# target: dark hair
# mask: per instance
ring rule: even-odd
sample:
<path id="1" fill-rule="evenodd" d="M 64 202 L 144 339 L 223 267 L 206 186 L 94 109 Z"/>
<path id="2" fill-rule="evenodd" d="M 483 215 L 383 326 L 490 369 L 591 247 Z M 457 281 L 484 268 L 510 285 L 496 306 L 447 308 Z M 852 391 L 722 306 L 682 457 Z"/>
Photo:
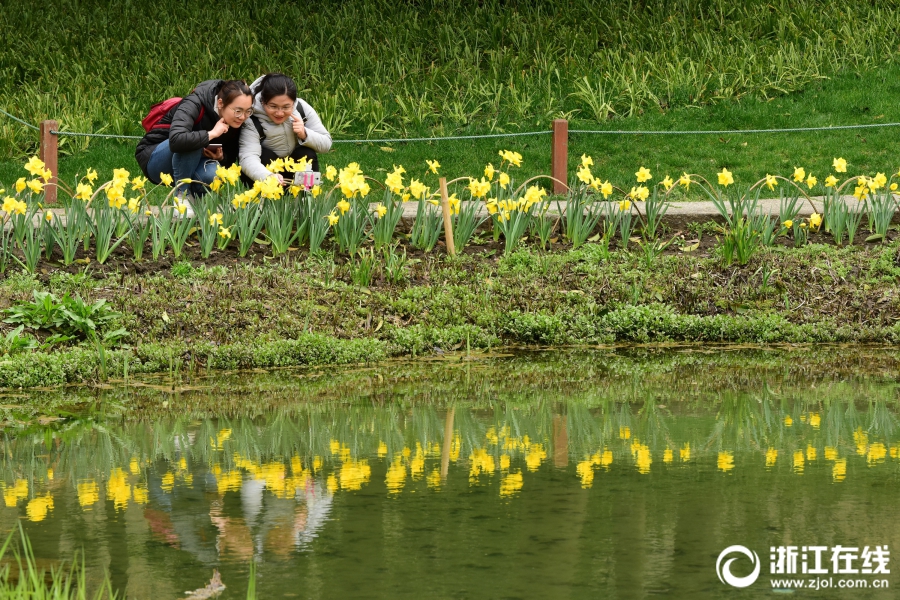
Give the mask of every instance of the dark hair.
<path id="1" fill-rule="evenodd" d="M 238 96 L 247 95 L 251 95 L 251 90 L 243 80 L 227 80 L 222 82 L 221 86 L 217 94 L 218 98 L 222 101 L 224 107 L 230 105 Z"/>
<path id="2" fill-rule="evenodd" d="M 287 95 L 292 101 L 296 101 L 297 97 L 297 88 L 295 82 L 289 77 L 280 73 L 271 73 L 264 76 L 259 83 L 254 86 L 253 91 L 254 95 L 259 94 L 261 99 L 262 104 L 266 104 L 273 98 L 282 95 Z"/>

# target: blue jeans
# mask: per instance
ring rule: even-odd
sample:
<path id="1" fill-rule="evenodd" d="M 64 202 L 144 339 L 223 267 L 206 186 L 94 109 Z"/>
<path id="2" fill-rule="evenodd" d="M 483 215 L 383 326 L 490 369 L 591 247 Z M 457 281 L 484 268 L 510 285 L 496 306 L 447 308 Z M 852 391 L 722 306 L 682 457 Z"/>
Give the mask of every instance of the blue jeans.
<path id="1" fill-rule="evenodd" d="M 154 149 L 147 166 L 147 170 L 150 181 L 156 184 L 160 183 L 159 177 L 162 172 L 172 176 L 176 186 L 181 179 L 194 179 L 190 191 L 195 196 L 203 196 L 206 192 L 206 186 L 214 180 L 218 162 L 204 157 L 201 149 L 185 153 L 173 153 L 169 146 L 169 140 L 165 140 Z M 204 183 L 196 183 L 197 180 Z M 179 195 L 183 192 L 179 190 Z"/>

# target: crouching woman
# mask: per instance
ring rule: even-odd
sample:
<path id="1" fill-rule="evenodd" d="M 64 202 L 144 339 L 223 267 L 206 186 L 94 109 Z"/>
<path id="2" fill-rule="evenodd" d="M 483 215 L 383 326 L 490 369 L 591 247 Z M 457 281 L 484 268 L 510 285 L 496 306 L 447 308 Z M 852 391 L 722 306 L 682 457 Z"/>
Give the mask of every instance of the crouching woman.
<path id="1" fill-rule="evenodd" d="M 201 83 L 164 116 L 139 142 L 136 151 L 136 159 L 145 175 L 152 183 L 159 184 L 161 174 L 170 175 L 179 187 L 177 194 L 180 198 L 190 192 L 197 196 L 203 195 L 214 178 L 217 166 L 231 166 L 238 158 L 241 126 L 252 113 L 252 95 L 245 82 L 238 80 L 209 80 Z M 184 179 L 194 180 L 190 187 L 177 183 Z"/>
<path id="2" fill-rule="evenodd" d="M 272 172 L 267 167 L 274 159 L 291 157 L 296 160 L 304 158 L 311 162 L 313 171 L 319 171 L 318 153 L 325 153 L 331 149 L 332 139 L 317 113 L 305 100 L 298 98 L 296 83 L 284 74 L 272 73 L 258 79 L 250 85 L 254 95 L 253 116 L 245 122 L 241 129 L 239 159 L 245 183 L 250 186 L 256 181 L 264 180 L 274 175 L 283 185 L 290 176 L 284 172 Z"/>

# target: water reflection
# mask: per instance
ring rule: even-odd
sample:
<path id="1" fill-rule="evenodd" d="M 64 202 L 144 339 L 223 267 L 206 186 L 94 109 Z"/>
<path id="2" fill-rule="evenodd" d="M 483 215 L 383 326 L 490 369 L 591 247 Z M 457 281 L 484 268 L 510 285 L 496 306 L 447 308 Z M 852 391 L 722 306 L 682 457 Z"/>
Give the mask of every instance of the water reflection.
<path id="1" fill-rule="evenodd" d="M 643 376 L 629 366 L 643 359 L 623 356 L 600 367 L 597 353 L 504 358 L 460 368 L 455 364 L 387 365 L 330 376 L 284 372 L 252 379 L 203 382 L 209 389 L 170 395 L 146 385 L 117 388 L 93 397 L 77 390 L 66 397 L 73 416 L 38 427 L 33 415 L 16 414 L 20 430 L 4 429 L 0 481 L 5 510 L 0 511 L 0 526 L 9 531 L 19 519 L 26 520 L 39 557 L 64 558 L 83 545 L 91 567 L 109 569 L 117 585 L 131 597 L 173 597 L 200 585 L 219 566 L 234 598 L 251 559 L 259 562 L 262 589 L 299 595 L 340 597 L 364 580 L 381 582 L 372 595 L 390 595 L 398 564 L 416 573 L 405 593 L 447 595 L 453 574 L 468 568 L 473 543 L 486 558 L 481 584 L 496 594 L 543 589 L 532 577 L 542 573 L 586 592 L 624 595 L 627 587 L 699 592 L 689 575 L 715 589 L 708 557 L 740 538 L 761 543 L 822 542 L 822 531 L 844 543 L 866 535 L 869 543 L 890 543 L 897 534 L 894 495 L 900 458 L 894 382 L 883 374 L 897 361 L 891 351 L 877 354 L 876 370 L 852 376 L 791 358 L 791 363 L 735 358 L 745 369 L 735 375 L 733 363 L 664 354 L 646 360 Z M 560 555 L 549 565 L 538 566 L 526 553 L 527 539 Z M 342 578 L 327 570 L 344 568 L 359 561 L 359 572 Z M 499 590 L 496 569 L 502 567 L 519 574 L 503 578 L 509 589 Z M 444 574 L 427 585 L 418 578 L 436 570 Z M 560 374 L 584 373 L 584 377 L 559 383 Z M 519 560 L 509 563 L 510 547 Z"/>

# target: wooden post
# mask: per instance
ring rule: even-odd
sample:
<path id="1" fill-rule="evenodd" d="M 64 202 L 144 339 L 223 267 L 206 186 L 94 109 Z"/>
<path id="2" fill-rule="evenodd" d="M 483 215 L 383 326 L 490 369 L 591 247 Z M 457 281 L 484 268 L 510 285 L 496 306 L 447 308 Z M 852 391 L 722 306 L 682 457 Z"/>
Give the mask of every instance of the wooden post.
<path id="1" fill-rule="evenodd" d="M 444 228 L 447 250 L 450 256 L 456 256 L 453 234 L 451 215 L 446 179 L 444 176 L 439 179 Z"/>
<path id="2" fill-rule="evenodd" d="M 58 131 L 58 122 L 54 120 L 46 120 L 40 122 L 40 140 L 39 157 L 45 164 L 46 169 L 50 170 L 52 174 L 51 179 L 47 182 L 44 191 L 45 203 L 55 203 L 57 199 L 58 165 L 58 137 L 50 131 Z"/>
<path id="3" fill-rule="evenodd" d="M 552 144 L 551 167 L 551 176 L 559 181 L 553 181 L 553 192 L 556 194 L 563 194 L 567 191 L 563 183 L 568 184 L 567 166 L 568 160 L 568 122 L 564 119 L 555 119 L 552 125 L 553 139 Z"/>

